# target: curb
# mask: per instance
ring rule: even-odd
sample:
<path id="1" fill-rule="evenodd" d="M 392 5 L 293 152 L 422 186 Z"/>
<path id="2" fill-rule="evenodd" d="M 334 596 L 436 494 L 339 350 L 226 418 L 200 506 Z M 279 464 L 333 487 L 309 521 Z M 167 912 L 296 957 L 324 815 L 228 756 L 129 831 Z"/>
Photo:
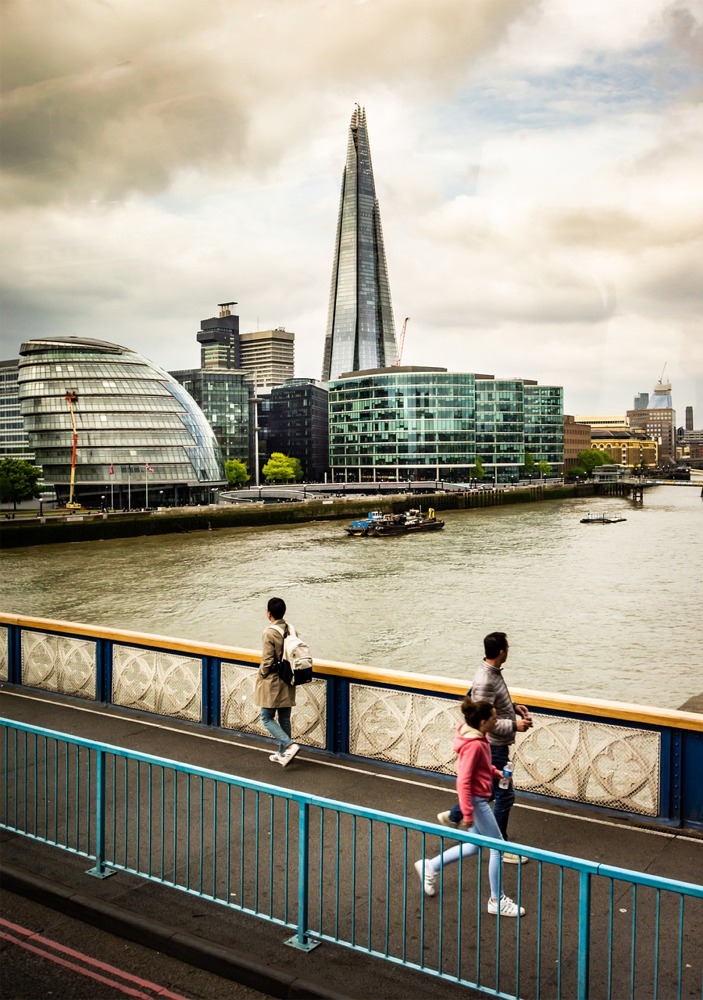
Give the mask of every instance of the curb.
<path id="1" fill-rule="evenodd" d="M 0 869 L 0 885 L 3 889 L 28 898 L 73 918 L 87 922 L 107 932 L 161 952 L 183 962 L 283 1000 L 351 1000 L 346 996 L 254 961 L 225 946 L 220 945 L 110 903 L 87 896 L 59 883 L 24 871 L 11 865 L 1 864 Z"/>

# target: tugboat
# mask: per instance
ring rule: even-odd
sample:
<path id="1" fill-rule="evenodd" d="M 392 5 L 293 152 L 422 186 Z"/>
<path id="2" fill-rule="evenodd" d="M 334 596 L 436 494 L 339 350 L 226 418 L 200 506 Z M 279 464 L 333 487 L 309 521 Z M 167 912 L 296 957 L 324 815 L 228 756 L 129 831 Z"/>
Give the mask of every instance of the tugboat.
<path id="1" fill-rule="evenodd" d="M 374 533 L 375 524 L 382 520 L 386 515 L 380 511 L 370 511 L 366 517 L 354 521 L 344 529 L 351 537 L 366 537 L 370 534 Z"/>
<path id="2" fill-rule="evenodd" d="M 444 527 L 445 521 L 436 517 L 434 509 L 430 508 L 426 516 L 421 509 L 414 509 L 408 510 L 405 514 L 405 530 L 410 532 L 434 530 L 439 530 Z"/>
<path id="3" fill-rule="evenodd" d="M 615 523 L 626 521 L 625 517 L 619 515 L 605 514 L 594 514 L 590 513 L 581 519 L 581 523 L 591 524 L 592 523 L 600 523 L 604 524 Z"/>
<path id="4" fill-rule="evenodd" d="M 406 514 L 384 514 L 380 520 L 375 521 L 369 533 L 378 536 L 383 536 L 403 534 L 406 532 Z"/>

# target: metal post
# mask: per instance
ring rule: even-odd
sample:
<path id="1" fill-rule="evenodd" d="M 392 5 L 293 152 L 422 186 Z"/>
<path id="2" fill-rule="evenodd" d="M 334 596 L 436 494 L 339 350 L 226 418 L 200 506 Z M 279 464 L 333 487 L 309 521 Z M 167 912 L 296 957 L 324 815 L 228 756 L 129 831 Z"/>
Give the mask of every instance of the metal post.
<path id="1" fill-rule="evenodd" d="M 581 871 L 579 877 L 579 912 L 578 935 L 577 984 L 577 1000 L 587 1000 L 589 993 L 590 937 L 591 883 L 590 873 Z"/>
<path id="2" fill-rule="evenodd" d="M 131 510 L 131 466 L 127 466 L 128 478 L 128 510 Z"/>
<path id="3" fill-rule="evenodd" d="M 288 945 L 302 951 L 309 952 L 319 945 L 320 941 L 310 939 L 307 934 L 308 912 L 309 849 L 309 803 L 300 801 L 299 806 L 298 880 L 298 906 L 297 921 L 298 925 L 297 934 L 284 942 Z"/>
<path id="4" fill-rule="evenodd" d="M 86 874 L 103 879 L 115 874 L 116 870 L 107 868 L 104 861 L 105 846 L 105 752 L 99 748 L 96 752 L 95 816 L 95 854 L 96 864 L 94 868 L 87 870 Z"/>

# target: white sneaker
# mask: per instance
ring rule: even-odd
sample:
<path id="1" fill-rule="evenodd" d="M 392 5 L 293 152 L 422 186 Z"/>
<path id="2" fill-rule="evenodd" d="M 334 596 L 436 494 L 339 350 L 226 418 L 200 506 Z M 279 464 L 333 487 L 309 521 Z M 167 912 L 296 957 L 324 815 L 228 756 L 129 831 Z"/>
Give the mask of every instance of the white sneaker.
<path id="1" fill-rule="evenodd" d="M 283 764 L 284 757 L 281 753 L 277 752 L 270 755 L 269 760 L 276 763 Z"/>
<path id="2" fill-rule="evenodd" d="M 436 886 L 439 874 L 431 870 L 428 859 L 420 859 L 414 865 L 415 870 L 422 882 L 425 894 L 433 897 L 436 893 Z"/>
<path id="3" fill-rule="evenodd" d="M 525 856 L 521 856 L 517 854 L 511 853 L 503 853 L 502 857 L 503 863 L 514 864 L 521 864 L 523 865 L 529 863 L 529 858 Z"/>
<path id="4" fill-rule="evenodd" d="M 453 828 L 457 828 L 459 824 L 451 820 L 451 815 L 450 811 L 445 811 L 437 814 L 437 820 L 441 825 L 448 826 Z"/>
<path id="5" fill-rule="evenodd" d="M 526 911 L 523 907 L 518 907 L 516 903 L 504 894 L 501 898 L 499 908 L 498 901 L 492 898 L 488 900 L 487 909 L 488 914 L 498 915 L 506 917 L 511 917 L 524 916 Z"/>
<path id="6" fill-rule="evenodd" d="M 300 746 L 292 742 L 281 756 L 281 763 L 283 767 L 287 767 L 300 750 Z"/>

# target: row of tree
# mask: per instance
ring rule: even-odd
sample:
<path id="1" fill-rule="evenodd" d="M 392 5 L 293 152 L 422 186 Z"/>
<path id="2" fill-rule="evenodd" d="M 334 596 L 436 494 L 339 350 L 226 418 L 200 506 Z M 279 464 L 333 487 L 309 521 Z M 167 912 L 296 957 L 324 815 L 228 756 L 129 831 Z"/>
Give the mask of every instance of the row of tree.
<path id="1" fill-rule="evenodd" d="M 262 469 L 262 474 L 267 483 L 284 483 L 301 481 L 304 475 L 301 463 L 299 459 L 287 456 L 280 452 L 273 452 Z M 228 485 L 241 486 L 247 483 L 250 479 L 246 464 L 238 459 L 232 459 L 225 462 L 225 469 Z"/>

